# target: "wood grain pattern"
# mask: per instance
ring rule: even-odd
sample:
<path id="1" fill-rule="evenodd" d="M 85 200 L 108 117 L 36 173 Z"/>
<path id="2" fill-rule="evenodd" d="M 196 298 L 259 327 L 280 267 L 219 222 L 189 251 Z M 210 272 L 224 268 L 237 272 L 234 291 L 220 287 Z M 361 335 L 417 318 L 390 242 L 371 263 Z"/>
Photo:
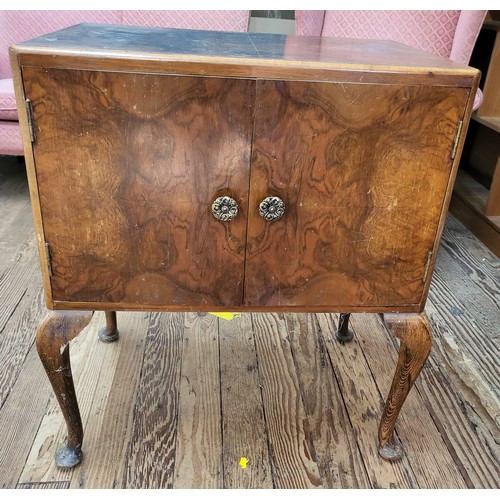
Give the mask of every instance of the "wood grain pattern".
<path id="1" fill-rule="evenodd" d="M 300 387 L 300 391 L 308 421 L 316 455 L 317 464 L 323 488 L 353 488 L 357 489 L 368 488 L 371 484 L 366 472 L 362 455 L 356 443 L 356 435 L 350 424 L 349 419 L 335 375 L 337 360 L 330 359 L 325 345 L 326 341 L 323 332 L 319 329 L 314 315 L 285 315 L 290 345 Z"/>
<path id="2" fill-rule="evenodd" d="M 11 312 L 23 297 L 30 283 L 39 276 L 39 261 L 36 254 L 33 251 L 33 246 L 37 244 L 31 239 L 15 257 L 15 264 L 8 267 L 4 272 L 0 274 L 0 332 L 4 330 L 10 318 Z"/>
<path id="3" fill-rule="evenodd" d="M 500 476 L 498 434 L 498 423 L 484 417 L 484 413 L 477 398 L 459 379 L 440 354 L 429 360 L 430 370 L 424 370 L 417 382 L 417 386 L 424 397 L 427 408 L 440 432 L 461 473 L 468 488 L 498 488 L 500 484 Z"/>
<path id="4" fill-rule="evenodd" d="M 382 457 L 388 460 L 399 460 L 403 453 L 402 446 L 394 432 L 395 424 L 403 404 L 429 355 L 432 343 L 432 332 L 428 321 L 425 315 L 384 314 L 384 321 L 391 333 L 401 340 L 397 365 L 393 380 L 382 415 L 379 427 L 379 452 Z"/>
<path id="5" fill-rule="evenodd" d="M 97 341 L 95 331 L 92 336 L 98 347 L 106 352 L 106 363 L 102 363 L 87 422 L 84 442 L 86 458 L 72 473 L 70 488 L 85 488 L 94 489 L 98 487 L 107 489 L 125 487 L 132 432 L 135 400 L 139 397 L 138 389 L 140 369 L 144 360 L 145 341 L 149 325 L 149 316 L 144 313 L 123 313 L 117 319 L 122 322 L 120 342 L 105 344 Z"/>
<path id="6" fill-rule="evenodd" d="M 451 146 L 469 93 L 463 89 L 439 89 L 368 85 L 282 82 L 258 82 L 255 133 L 256 137 L 252 157 L 246 273 L 245 300 L 248 305 L 316 305 L 333 306 L 359 304 L 366 306 L 403 305 L 420 302 L 424 285 L 422 280 L 427 257 L 433 247 L 451 166 Z M 260 218 L 256 208 L 263 197 L 281 196 L 287 207 L 285 217 L 270 224 Z"/>
<path id="7" fill-rule="evenodd" d="M 354 338 L 352 342 L 342 345 L 335 340 L 336 325 L 338 321 L 337 315 L 325 314 L 316 314 L 319 329 L 325 338 L 325 344 L 330 358 L 335 361 L 334 367 L 336 376 L 350 422 L 355 434 L 366 472 L 372 488 L 418 488 L 418 482 L 406 456 L 400 461 L 391 463 L 384 460 L 378 455 L 376 434 L 383 408 L 383 396 L 379 391 L 363 351 L 359 345 L 360 336 L 353 323 Z"/>
<path id="8" fill-rule="evenodd" d="M 107 349 L 105 345 L 96 341 L 97 331 L 104 326 L 104 315 L 96 312 L 87 330 L 71 341 L 71 365 L 75 386 L 77 390 L 79 408 L 84 429 L 87 429 L 87 423 L 94 410 L 94 404 L 98 404 L 98 397 L 99 389 L 105 385 L 100 378 L 105 378 L 108 369 L 116 363 L 116 351 Z M 64 422 L 57 400 L 53 395 L 46 408 L 20 478 L 21 483 L 35 483 L 68 481 L 72 478 L 69 470 L 59 468 L 54 461 L 54 455 L 57 449 L 64 441 L 66 434 Z M 88 436 L 84 436 L 85 442 Z"/>
<path id="9" fill-rule="evenodd" d="M 80 25 L 14 48 L 12 53 L 19 104 L 27 97 L 32 105 L 36 140 L 26 148 L 36 159 L 28 165 L 39 245 L 49 307 L 105 309 L 109 319 L 119 309 L 191 310 L 305 308 L 310 310 L 369 311 L 423 310 L 439 240 L 478 79 L 477 71 L 391 43 L 307 40 L 291 37 L 210 34 L 90 25 Z M 174 486 L 178 410 L 177 393 L 181 378 L 183 316 L 176 315 L 164 323 L 174 334 L 164 340 L 156 323 L 151 330 L 136 405 L 123 397 L 138 382 L 131 369 L 141 363 L 142 341 L 108 370 L 117 388 L 128 382 L 125 393 L 111 392 L 108 400 L 114 404 L 111 416 L 91 416 L 94 460 L 72 474 L 70 486 L 94 486 L 92 474 L 117 453 L 121 458 L 108 467 L 100 481 L 110 487 L 158 484 L 162 487 Z M 261 397 L 262 409 L 249 402 L 261 432 L 256 438 L 257 468 L 250 475 L 236 465 L 235 450 L 226 451 L 223 438 L 227 419 L 222 417 L 222 481 L 223 486 L 270 482 L 273 486 L 315 488 L 331 473 L 325 464 L 319 467 L 284 317 L 258 314 L 251 319 L 255 342 L 245 354 L 256 359 L 250 394 Z M 403 317 L 404 328 L 389 314 L 390 323 L 402 343 L 397 370 L 379 428 L 380 452 L 387 459 L 399 454 L 393 435 L 394 422 L 430 350 L 430 328 L 421 316 Z M 38 344 L 69 426 L 69 449 L 78 463 L 82 432 L 69 366 L 66 337 L 57 328 L 74 314 L 59 314 L 39 329 Z M 214 197 L 227 194 L 237 201 L 241 213 L 231 224 L 216 222 L 209 212 Z M 123 420 L 131 457 L 123 459 L 126 440 L 102 444 L 99 431 L 106 419 Z M 257 211 L 262 198 L 279 195 L 287 206 L 285 217 L 274 223 L 263 221 Z M 407 460 L 395 473 L 384 476 L 384 486 L 417 484 Z M 173 393 L 158 406 L 158 388 L 165 382 Z M 360 433 L 360 423 L 376 416 L 370 407 L 352 427 Z M 366 481 L 376 486 L 371 470 L 377 462 L 366 459 Z M 109 379 L 94 397 L 101 402 L 112 386 Z M 164 353 L 173 362 L 165 367 L 154 357 Z M 354 402 L 376 402 L 353 393 Z M 176 75 L 181 67 L 199 76 Z M 228 404 L 223 391 L 220 400 L 222 411 Z M 21 117 L 26 139 L 28 116 Z M 151 439 L 145 439 L 145 427 L 152 428 Z M 44 65 L 55 54 L 59 62 Z M 369 388 L 377 386 L 365 375 Z"/>
<path id="10" fill-rule="evenodd" d="M 15 259 L 18 258 L 19 251 L 26 242 L 26 234 L 33 229 L 33 220 L 25 216 L 26 212 L 31 213 L 31 208 L 28 193 L 25 168 L 22 162 L 11 156 L 4 156 L 0 170 L 0 212 L 4 221 L 0 229 L 0 250 L 2 257 L 0 264 L 0 277 L 10 267 L 15 266 Z M 11 228 L 16 228 L 15 232 Z"/>
<path id="11" fill-rule="evenodd" d="M 298 61 L 293 67 L 276 64 L 271 60 L 256 65 L 254 61 L 236 60 L 231 63 L 218 60 L 203 61 L 203 63 L 179 61 L 163 63 L 153 60 L 128 60 L 121 57 L 82 57 L 77 59 L 73 56 L 48 54 L 36 51 L 35 53 L 24 53 L 20 50 L 18 57 L 23 65 L 36 67 L 71 68 L 77 67 L 84 70 L 121 71 L 132 71 L 142 73 L 205 76 L 212 76 L 234 78 L 282 79 L 289 81 L 306 81 L 310 80 L 332 82 L 416 85 L 429 85 L 429 73 L 418 68 L 413 71 L 396 67 L 380 68 L 382 72 L 374 71 L 373 66 L 365 71 L 360 71 L 353 69 L 335 69 L 327 64 L 319 67 L 315 64 L 306 64 Z M 466 73 L 458 74 L 454 71 L 445 71 L 433 76 L 432 86 L 470 87 L 477 76 L 476 70 L 470 70 Z"/>
<path id="12" fill-rule="evenodd" d="M 315 335 L 315 315 L 286 315 L 285 319 L 301 396 L 309 423 L 320 470 L 323 465 L 320 444 L 329 447 L 330 441 L 315 438 L 316 421 L 308 409 L 323 402 L 326 415 L 333 411 L 332 421 L 326 416 L 320 425 L 341 436 L 353 436 L 352 448 L 359 450 L 370 487 L 397 485 L 402 474 L 415 476 L 414 487 L 463 488 L 499 488 L 498 422 L 494 420 L 495 394 L 479 374 L 483 351 L 490 370 L 499 370 L 487 360 L 498 355 L 498 343 L 473 342 L 474 338 L 494 340 L 498 333 L 497 320 L 500 261 L 450 214 L 447 219 L 433 280 L 440 278 L 438 286 L 431 286 L 426 308 L 434 333 L 433 350 L 399 416 L 398 433 L 408 453 L 407 463 L 386 468 L 373 453 L 378 415 L 370 417 L 360 402 L 370 390 L 375 391 L 374 406 L 379 409 L 389 387 L 398 348 L 375 315 L 354 314 L 350 321 L 357 334 L 352 344 L 340 346 L 334 338 L 336 322 L 330 322 L 318 332 L 324 338 L 324 346 Z M 97 341 L 97 330 L 104 325 L 104 313 L 98 313 L 85 332 L 71 342 L 72 366 L 87 440 L 96 440 L 96 453 L 85 444 L 87 459 L 79 467 L 97 465 L 85 474 L 83 482 L 75 481 L 72 487 L 108 488 L 112 483 L 108 470 L 127 462 L 131 435 L 127 420 L 120 417 L 125 401 L 134 404 L 143 358 L 137 338 L 146 336 L 146 327 L 136 321 L 144 315 L 118 313 L 118 321 L 124 335 L 116 345 L 105 345 Z M 10 364 L 4 403 L 0 408 L 0 485 L 9 488 L 31 485 L 22 471 L 44 463 L 32 461 L 31 449 L 46 455 L 48 463 L 53 464 L 53 451 L 66 435 L 63 422 L 34 347 L 24 357 L 21 345 Z M 38 321 L 45 311 L 40 293 L 41 283 L 39 275 L 26 282 L 27 291 L 19 302 L 10 302 L 4 332 L 11 332 L 12 337 L 7 343 L 14 347 L 14 332 L 27 349 Z M 20 243 L 12 256 L 27 249 L 34 256 L 37 248 L 24 242 L 33 241 L 32 218 L 21 202 L 18 220 L 0 218 L 0 233 L 10 235 Z M 199 330 L 200 344 L 191 341 L 188 352 L 184 344 L 179 397 L 180 412 L 183 407 L 182 375 L 195 358 L 200 360 L 215 357 L 212 337 L 205 339 Z M 236 327 L 236 321 L 223 322 L 234 339 L 224 363 L 239 366 L 238 357 L 232 354 L 245 349 L 251 329 Z M 331 445 L 328 452 L 345 467 L 339 480 L 356 482 L 360 477 L 356 463 L 347 462 L 340 443 Z M 77 470 L 63 474 L 51 465 L 38 483 L 50 487 L 68 482 Z M 16 207 L 18 191 L 9 188 L 0 193 L 1 201 Z M 114 436 L 116 446 L 98 448 L 103 436 Z M 324 488 L 335 478 L 332 462 L 332 475 L 319 474 Z M 456 464 L 462 480 L 446 470 L 451 460 Z M 59 416 L 56 428 L 43 418 L 56 412 Z M 0 187 L 9 172 L 1 169 L 6 157 L 0 159 Z M 206 414 L 214 415 L 221 410 L 215 399 Z M 193 368 L 210 378 L 207 365 L 200 361 L 201 365 Z M 186 325 L 190 329 L 199 318 L 187 314 Z M 23 266 L 22 262 L 14 258 L 5 268 Z M 325 361 L 324 385 L 317 370 Z M 208 321 L 215 318 L 209 315 L 199 321 L 200 329 Z M 339 399 L 329 392 L 339 383 Z M 8 286 L 0 294 L 0 300 L 8 299 Z M 230 449 L 231 434 L 221 436 Z M 121 368 L 115 380 L 118 359 L 123 356 Z M 335 378 L 328 379 L 329 359 Z M 270 380 L 279 392 L 283 382 Z M 213 425 L 202 418 L 198 428 Z M 9 346 L 5 346 L 3 361 L 8 361 Z M 237 409 L 229 405 L 231 422 Z M 12 269 L 10 280 L 16 280 L 19 273 Z M 183 478 L 176 477 L 173 486 L 183 483 Z M 146 325 L 157 320 L 147 315 Z M 345 419 L 335 412 L 345 409 Z M 139 358 L 137 365 L 127 352 Z M 196 469 L 195 474 L 204 475 L 204 469 Z M 111 397 L 114 385 L 120 392 Z M 414 421 L 417 414 L 418 425 L 405 425 Z M 191 386 L 200 394 L 191 377 Z M 184 422 L 178 421 L 178 434 Z M 161 360 L 168 365 L 171 357 Z M 329 406 L 330 398 L 338 405 Z M 265 428 L 254 430 L 261 435 Z"/>
<path id="13" fill-rule="evenodd" d="M 45 237 L 50 246 L 53 275 L 51 279 L 54 300 L 68 300 L 173 305 L 237 305 L 241 303 L 245 236 L 253 86 L 252 81 L 101 73 L 23 68 L 27 96 L 33 101 L 37 135 L 35 153 Z M 228 193 L 239 202 L 240 215 L 229 224 L 218 222 L 209 214 L 213 198 Z"/>
<path id="14" fill-rule="evenodd" d="M 425 400 L 415 386 L 409 393 L 398 419 L 397 434 L 404 446 L 409 463 L 416 476 L 420 488 L 446 488 L 446 484 L 451 480 L 460 488 L 464 488 L 468 485 L 464 480 L 451 452 L 448 448 L 440 430 L 426 408 Z M 379 315 L 367 314 L 359 314 L 352 317 L 352 325 L 360 335 L 359 343 L 381 394 L 388 394 L 398 357 L 398 341 L 387 332 Z M 415 425 L 415 418 L 418 414 L 418 425 Z M 422 373 L 426 371 L 429 366 L 425 365 Z M 383 330 L 385 335 L 381 334 Z"/>
<path id="15" fill-rule="evenodd" d="M 262 392 L 263 405 L 268 435 L 275 488 L 316 488 L 322 486 L 310 426 L 300 394 L 300 390 L 283 315 L 271 314 L 253 314 L 252 316 Z"/>
<path id="16" fill-rule="evenodd" d="M 251 314 L 244 314 L 239 318 L 230 322 L 219 321 L 220 354 L 221 402 L 223 442 L 223 483 L 225 488 L 275 488 L 275 481 L 270 456 L 267 426 L 262 400 L 262 380 L 259 363 L 257 357 Z M 243 456 L 249 460 L 246 468 L 240 467 L 240 461 Z"/>
<path id="17" fill-rule="evenodd" d="M 179 390 L 184 326 L 184 316 L 180 314 L 157 315 L 153 323 L 149 329 L 144 354 L 145 365 L 142 372 L 134 411 L 132 433 L 130 444 L 130 457 L 127 464 L 126 486 L 131 488 L 156 486 L 162 488 L 171 488 L 174 480 L 174 468 L 177 431 Z M 168 364 L 163 361 L 169 359 Z"/>
<path id="18" fill-rule="evenodd" d="M 18 489 L 69 489 L 69 482 L 65 481 L 58 481 L 60 482 L 55 482 L 33 483 L 21 483 L 15 488 Z"/>
<path id="19" fill-rule="evenodd" d="M 68 436 L 66 445 L 59 449 L 56 455 L 56 463 L 62 467 L 73 467 L 82 460 L 83 428 L 72 376 L 69 351 L 69 343 L 75 337 L 87 326 L 92 317 L 93 312 L 84 312 L 78 313 L 70 311 L 50 312 L 38 327 L 36 337 L 36 345 L 40 358 L 58 401 L 67 426 Z"/>
<path id="20" fill-rule="evenodd" d="M 25 103 L 26 98 L 24 92 L 24 87 L 21 70 L 16 52 L 11 51 L 10 56 L 16 100 L 16 104 L 21 103 L 18 107 L 18 116 L 23 146 L 25 163 L 31 202 L 39 256 L 41 267 L 43 284 L 45 293 L 45 299 L 47 307 L 51 310 L 52 304 L 52 295 L 50 277 L 48 271 L 47 253 L 44 251 L 45 247 L 44 232 L 40 207 L 40 201 L 37 183 L 37 176 L 35 168 L 34 157 L 29 128 L 27 109 Z"/>
<path id="21" fill-rule="evenodd" d="M 179 393 L 176 448 L 175 453 L 174 488 L 223 488 L 222 456 L 222 417 L 221 412 L 219 338 L 218 321 L 213 315 L 201 317 L 196 314 L 185 314 L 181 374 Z"/>
<path id="22" fill-rule="evenodd" d="M 422 309 L 427 284 L 422 281 L 435 245 L 450 179 L 452 143 L 470 93 L 469 89 L 418 85 L 408 78 L 409 85 L 280 82 L 115 73 L 23 67 L 26 92 L 33 104 L 38 137 L 35 145 L 42 216 L 46 226 L 44 238 L 49 244 L 54 275 L 51 279 L 53 306 L 58 309 L 74 309 L 70 302 L 114 309 L 169 308 L 179 310 L 240 307 L 245 281 L 245 307 L 319 307 L 349 311 L 349 307 Z M 230 224 L 216 224 L 206 212 L 211 200 L 224 191 L 237 199 L 242 214 Z M 269 194 L 282 194 L 287 206 L 287 217 L 269 227 L 256 214 L 259 202 Z M 251 133 L 255 137 L 246 238 L 248 164 Z M 88 229 L 85 235 L 65 235 L 70 221 Z M 69 195 L 74 201 L 75 213 L 60 217 Z M 57 184 L 58 200 L 54 200 L 51 184 L 69 170 L 70 176 Z M 61 151 L 80 164 L 61 164 Z M 158 105 L 157 95 L 165 97 L 166 105 Z M 206 178 L 206 189 L 195 181 Z M 107 116 L 103 124 L 98 124 L 99 116 Z M 270 40 L 269 51 L 277 50 Z"/>
<path id="23" fill-rule="evenodd" d="M 500 113 L 500 98 L 498 93 L 498 89 L 500 84 L 500 32 L 497 32 L 493 49 L 484 85 L 484 99 L 482 104 L 478 111 L 479 116 L 486 117 L 499 117 Z"/>
<path id="24" fill-rule="evenodd" d="M 48 401 L 52 391 L 45 375 L 34 346 L 30 350 L 23 364 L 24 370 L 21 370 L 15 386 L 10 393 L 8 398 L 1 408 L 0 419 L 0 488 L 14 488 L 20 476 L 33 441 L 33 437 L 36 433 Z"/>
<path id="25" fill-rule="evenodd" d="M 15 305 L 15 309 L 12 314 L 12 304 L 10 305 L 11 309 L 7 309 L 11 314 L 4 326 L 0 330 L 0 408 L 3 406 L 18 376 L 24 360 L 33 344 L 33 333 L 38 323 L 46 313 L 46 309 L 43 304 L 43 289 L 40 285 L 32 287 L 30 283 L 24 282 L 27 288 Z M 36 255 L 36 249 L 35 245 L 29 245 L 33 254 Z M 31 279 L 40 279 L 37 272 Z M 14 275 L 10 277 L 15 279 L 19 276 Z M 34 260 L 32 266 L 37 266 Z"/>
<path id="26" fill-rule="evenodd" d="M 469 301 L 457 300 L 457 296 L 450 296 L 441 277 L 437 277 L 433 283 L 435 293 L 441 297 L 442 301 L 437 308 L 435 303 L 428 306 L 429 312 L 440 329 L 440 341 L 444 347 L 455 344 L 455 330 L 461 330 L 460 350 L 454 351 L 449 362 L 454 364 L 456 371 L 462 375 L 464 381 L 471 387 L 476 387 L 477 392 L 489 401 L 488 408 L 493 418 L 500 419 L 500 395 L 498 390 L 500 382 L 500 373 L 496 351 L 500 335 L 491 336 L 481 335 L 476 325 L 480 320 L 481 314 L 477 313 L 475 321 L 469 309 L 475 307 L 473 299 Z M 499 316 L 498 307 L 492 306 L 492 311 L 485 323 L 486 328 L 491 327 L 487 323 Z M 449 324 L 453 320 L 454 329 L 450 329 Z"/>

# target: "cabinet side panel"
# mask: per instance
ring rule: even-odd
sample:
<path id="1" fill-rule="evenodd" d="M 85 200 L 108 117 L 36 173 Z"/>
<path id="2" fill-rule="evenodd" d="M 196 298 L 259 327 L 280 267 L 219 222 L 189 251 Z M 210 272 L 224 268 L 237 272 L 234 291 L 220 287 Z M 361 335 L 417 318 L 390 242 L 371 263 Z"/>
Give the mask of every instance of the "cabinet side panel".
<path id="1" fill-rule="evenodd" d="M 458 123 L 462 117 L 469 89 L 445 87 L 333 83 L 279 82 L 263 81 L 258 83 L 254 148 L 252 158 L 245 299 L 251 306 L 305 305 L 322 306 L 402 306 L 419 303 L 423 292 L 425 269 L 434 246 L 441 211 L 452 166 L 451 153 Z M 280 196 L 286 204 L 285 216 L 277 222 L 267 223 L 257 214 L 260 201 L 269 195 Z"/>
<path id="2" fill-rule="evenodd" d="M 49 271 L 50 264 L 47 259 L 47 254 L 45 250 L 45 239 L 41 212 L 39 195 L 29 126 L 27 110 L 25 104 L 25 98 L 22 74 L 22 69 L 19 63 L 17 51 L 10 49 L 10 61 L 12 70 L 18 115 L 21 132 L 28 181 L 36 235 L 38 251 L 40 260 L 42 277 L 46 304 L 49 309 L 53 308 L 51 284 L 50 280 Z"/>
<path id="3" fill-rule="evenodd" d="M 177 306 L 213 305 L 234 306 L 241 304 L 242 292 L 254 82 L 246 80 L 103 72 L 25 67 L 24 72 L 26 92 L 32 102 L 37 134 L 34 151 L 45 235 L 50 247 L 53 275 L 51 279 L 54 300 L 62 301 Z M 211 206 L 215 197 L 226 194 L 235 198 L 241 208 L 238 217 L 229 223 L 221 223 L 212 217 Z"/>

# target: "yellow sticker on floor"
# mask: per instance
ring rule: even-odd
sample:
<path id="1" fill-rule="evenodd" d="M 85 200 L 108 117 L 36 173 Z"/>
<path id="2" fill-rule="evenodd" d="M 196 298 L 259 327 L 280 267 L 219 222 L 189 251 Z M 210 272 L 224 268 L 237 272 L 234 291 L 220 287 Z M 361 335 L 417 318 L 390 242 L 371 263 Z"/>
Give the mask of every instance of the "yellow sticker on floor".
<path id="1" fill-rule="evenodd" d="M 245 457 L 241 457 L 239 464 L 242 468 L 242 469 L 246 469 L 249 462 L 249 460 Z"/>
<path id="2" fill-rule="evenodd" d="M 240 312 L 231 313 L 233 312 L 210 312 L 209 314 L 219 317 L 226 320 L 230 321 L 241 316 Z"/>

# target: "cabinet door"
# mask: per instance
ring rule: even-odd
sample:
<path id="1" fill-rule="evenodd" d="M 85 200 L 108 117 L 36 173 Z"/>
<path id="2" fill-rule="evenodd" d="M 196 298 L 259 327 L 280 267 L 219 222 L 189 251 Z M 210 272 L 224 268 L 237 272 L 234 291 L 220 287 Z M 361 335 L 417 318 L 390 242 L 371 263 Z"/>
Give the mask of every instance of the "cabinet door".
<path id="1" fill-rule="evenodd" d="M 34 153 L 45 238 L 49 245 L 53 272 L 51 282 L 53 300 L 97 303 L 119 303 L 137 308 L 141 305 L 198 306 L 238 306 L 242 301 L 251 133 L 255 82 L 245 80 L 23 67 L 26 97 L 32 101 L 36 134 Z M 212 202 L 220 195 L 230 195 L 238 202 L 240 212 L 234 221 L 223 223 L 213 218 L 211 211 Z"/>
<path id="2" fill-rule="evenodd" d="M 466 103 L 469 89 L 440 87 L 261 81 L 257 86 L 254 148 L 252 155 L 245 295 L 245 302 L 250 305 L 281 306 L 399 306 L 419 303 L 422 297 L 424 271 L 429 253 L 433 247 L 452 164 L 451 151 L 458 124 Z M 286 205 L 285 214 L 279 221 L 267 222 L 258 215 L 259 202 L 267 196 L 279 196 Z"/>

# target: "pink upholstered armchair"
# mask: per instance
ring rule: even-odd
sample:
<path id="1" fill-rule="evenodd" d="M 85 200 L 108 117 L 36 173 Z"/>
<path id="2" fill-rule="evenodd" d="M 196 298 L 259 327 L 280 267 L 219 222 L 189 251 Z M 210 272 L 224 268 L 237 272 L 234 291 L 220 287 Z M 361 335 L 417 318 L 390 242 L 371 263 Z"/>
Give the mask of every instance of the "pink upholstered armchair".
<path id="1" fill-rule="evenodd" d="M 463 64 L 468 64 L 475 43 L 487 11 L 468 11 L 464 10 L 446 11 L 389 11 L 385 10 L 368 11 L 316 10 L 312 11 L 298 10 L 296 14 L 296 34 L 300 35 L 348 38 L 381 39 L 397 41 L 450 59 Z M 478 108 L 482 101 L 482 94 L 479 89 L 474 104 L 474 109 Z"/>
<path id="2" fill-rule="evenodd" d="M 247 31 L 250 12 L 241 10 L 237 11 L 220 10 L 202 11 L 127 11 L 123 10 L 107 11 L 6 11 L 0 10 L 0 154 L 7 155 L 23 155 L 23 150 L 19 126 L 11 71 L 10 67 L 8 49 L 12 44 L 26 40 L 75 24 L 83 22 L 137 25 L 153 27 L 165 27 L 227 31 Z"/>

